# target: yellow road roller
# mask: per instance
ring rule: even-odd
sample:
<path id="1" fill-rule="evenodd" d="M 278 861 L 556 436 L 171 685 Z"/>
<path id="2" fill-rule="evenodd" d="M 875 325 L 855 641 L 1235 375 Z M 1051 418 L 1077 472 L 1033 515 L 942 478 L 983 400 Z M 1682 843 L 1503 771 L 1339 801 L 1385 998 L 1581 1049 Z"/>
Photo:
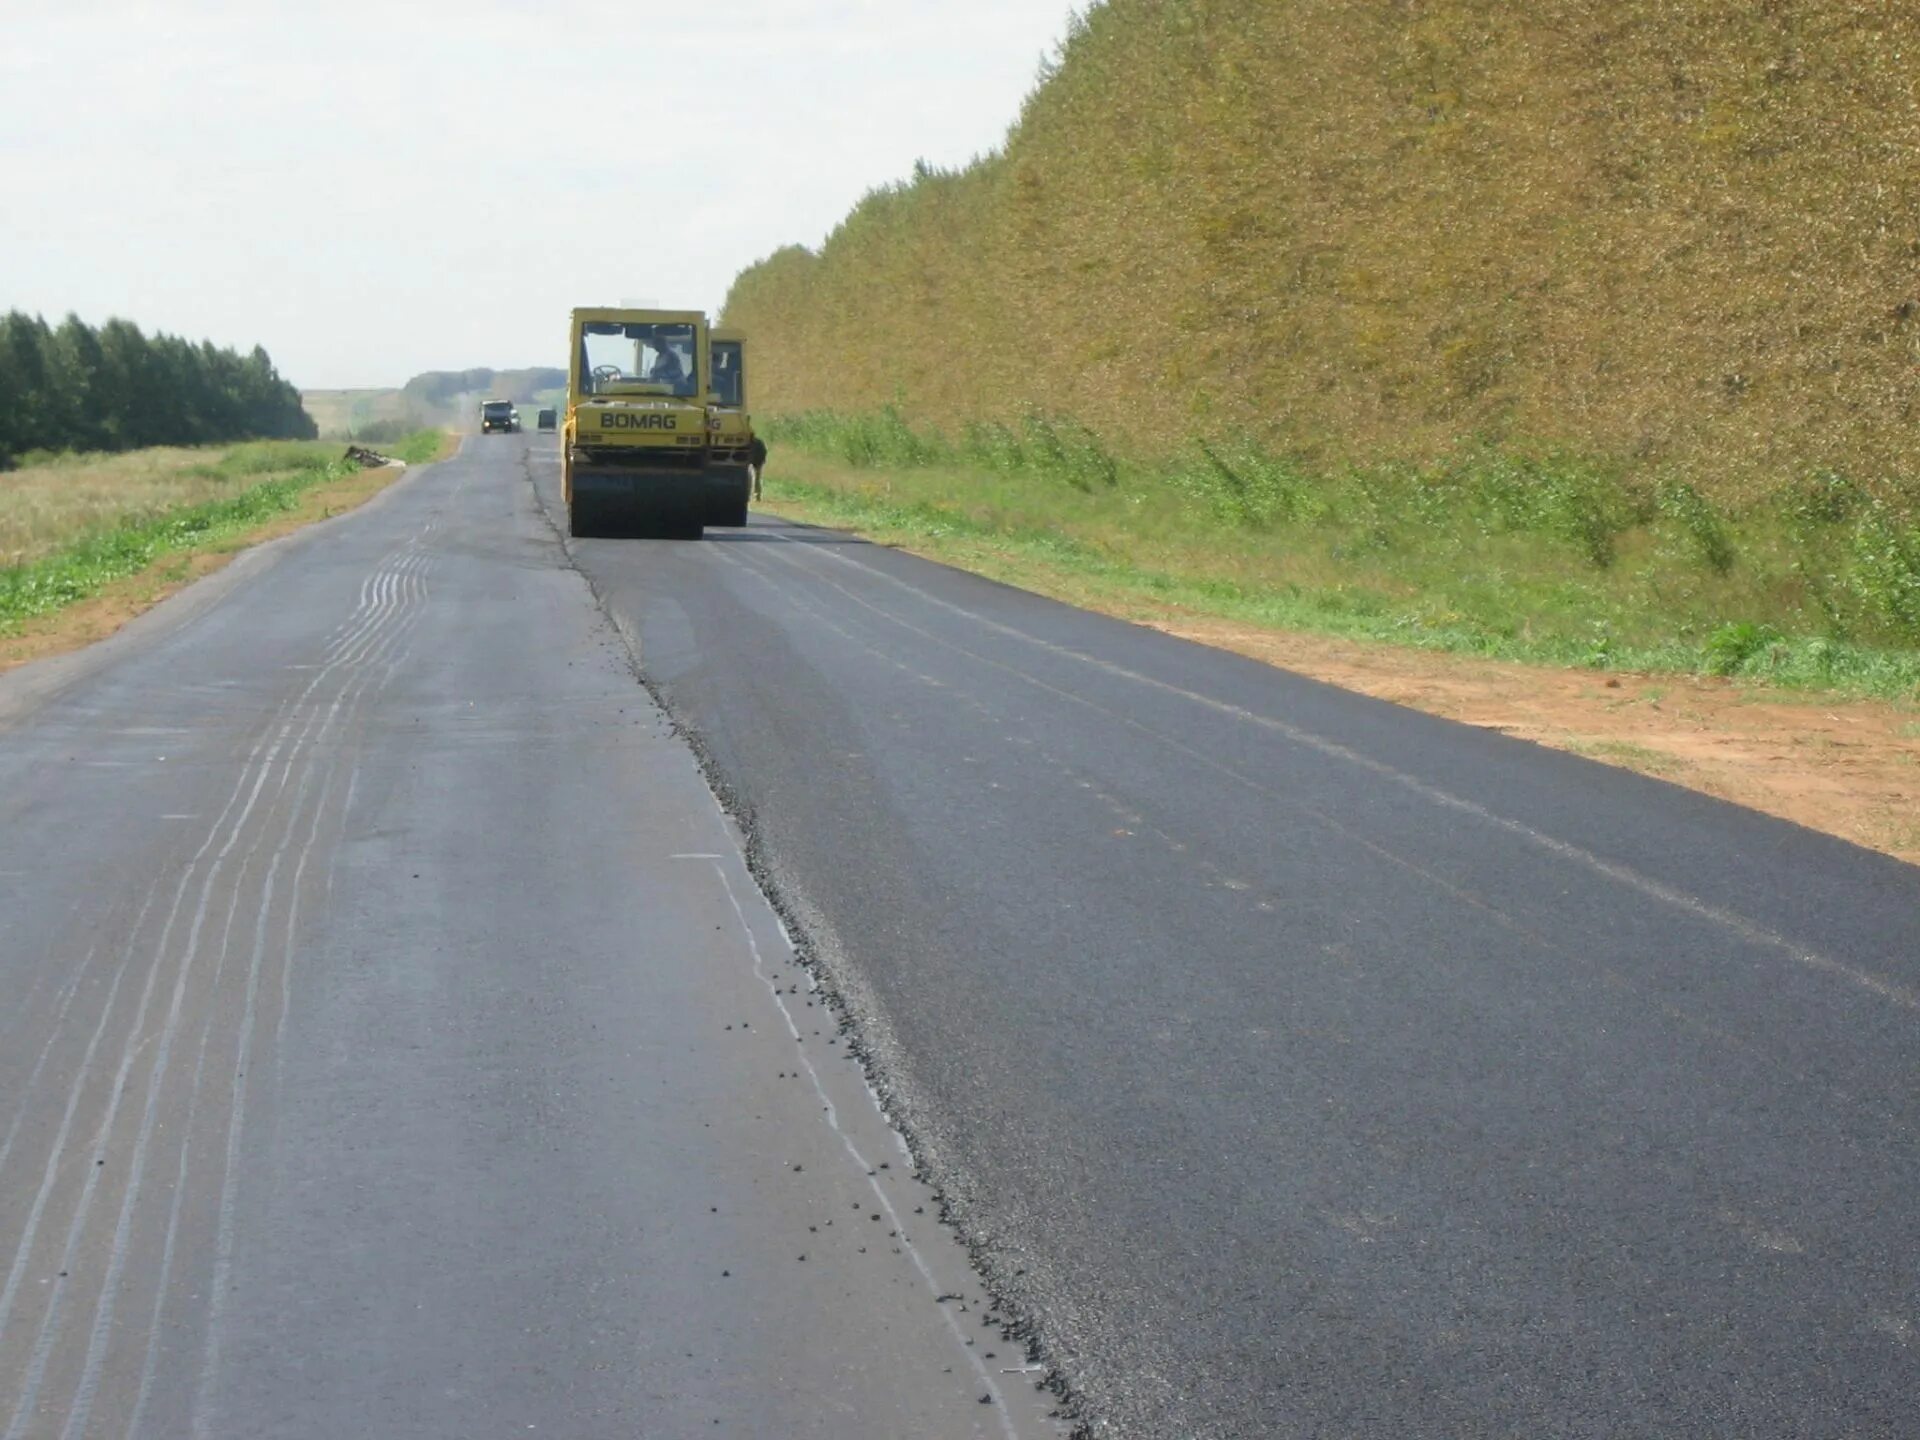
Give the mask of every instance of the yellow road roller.
<path id="1" fill-rule="evenodd" d="M 743 524 L 751 479 L 745 466 L 716 461 L 710 433 L 711 349 L 706 319 L 702 312 L 581 307 L 572 311 L 567 406 L 562 438 L 563 495 L 573 536 L 620 535 L 698 538 L 705 525 Z"/>

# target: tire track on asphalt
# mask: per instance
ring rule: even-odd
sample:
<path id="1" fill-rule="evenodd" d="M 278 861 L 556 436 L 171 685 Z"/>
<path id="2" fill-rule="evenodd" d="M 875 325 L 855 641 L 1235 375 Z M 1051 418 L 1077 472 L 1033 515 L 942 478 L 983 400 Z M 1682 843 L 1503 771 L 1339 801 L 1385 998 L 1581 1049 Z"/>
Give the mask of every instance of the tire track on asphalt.
<path id="1" fill-rule="evenodd" d="M 232 1287 L 233 1235 L 239 1174 L 238 1159 L 245 1119 L 247 1092 L 261 969 L 267 951 L 267 904 L 263 900 L 250 963 L 236 1078 L 229 1113 L 225 1155 L 217 1208 L 217 1227 L 205 1351 L 194 1411 L 194 1434 L 208 1434 L 204 1396 L 218 1369 L 227 1299 Z M 413 577 L 414 594 L 410 612 L 386 645 L 364 662 L 367 674 L 347 709 L 350 717 L 363 713 L 368 703 L 379 696 L 410 653 L 410 636 L 423 614 L 428 598 L 424 569 Z M 307 841 L 296 856 L 282 943 L 283 969 L 280 979 L 283 995 L 289 985 L 298 914 L 298 888 L 310 858 L 326 795 L 324 787 L 314 808 Z M 277 870 L 292 839 L 291 826 L 273 863 Z M 144 1386 L 138 1404 L 143 1410 L 147 1396 Z M 149 1353 L 148 1370 L 158 1358 Z M 329 784 L 335 767 L 328 768 Z"/>
<path id="2" fill-rule="evenodd" d="M 128 1033 L 96 1145 L 109 1138 L 134 1060 L 146 1043 L 139 1039 L 156 985 L 166 967 L 167 946 L 196 869 L 226 831 L 227 820 L 243 793 L 249 795 L 245 806 L 203 883 L 203 898 L 252 809 L 271 766 L 273 751 L 285 738 L 293 721 L 284 719 L 326 678 L 325 668 L 297 698 L 288 697 L 268 721 L 242 768 L 227 802 L 183 874 L 159 940 L 133 1024 Z M 21 1396 L 6 1435 L 12 1440 L 34 1405 L 58 1331 L 66 1286 L 53 1291 L 29 1364 Z M 88 1218 L 104 1160 L 89 1173 L 73 1213 L 61 1265 L 63 1275 L 71 1276 L 75 1250 Z M 148 1078 L 149 1116 L 164 1076 L 165 1047 Z M 175 987 L 176 1008 L 197 940 L 197 925 L 189 940 Z M 137 920 L 122 966 L 122 974 L 133 961 L 142 922 Z M 359 627 L 365 629 L 379 624 L 384 604 L 376 604 Z M 31 1234 L 23 1240 L 16 1267 L 24 1266 L 31 1245 Z M 247 785 L 264 750 L 268 752 L 249 793 Z M 0 1297 L 0 1337 L 9 1311 Z M 284 720 L 278 737 L 270 743 L 274 722 Z M 87 1078 L 84 1067 L 75 1082 L 76 1094 Z M 57 1162 L 57 1153 L 49 1158 L 49 1167 Z M 137 1190 L 138 1167 L 131 1187 Z"/>
<path id="3" fill-rule="evenodd" d="M 131 1217 L 144 1177 L 150 1140 L 214 887 L 225 872 L 277 762 L 284 758 L 282 788 L 296 758 L 318 726 L 338 714 L 346 687 L 323 712 L 307 704 L 337 674 L 367 661 L 411 594 L 411 575 L 419 564 L 417 539 L 395 550 L 362 585 L 359 604 L 334 632 L 323 663 L 301 691 L 284 698 L 240 768 L 232 793 L 183 873 L 153 955 L 137 1013 L 127 1034 L 99 1134 L 101 1144 L 110 1137 L 138 1054 L 157 1040 L 156 1058 L 146 1077 L 146 1103 L 133 1152 L 107 1277 L 96 1298 L 96 1321 L 83 1374 L 97 1374 L 124 1261 Z M 62 1325 L 68 1287 L 57 1287 L 50 1296 L 6 1437 L 14 1440 L 32 1416 Z M 104 1161 L 89 1172 L 71 1218 L 61 1268 L 69 1274 L 96 1199 Z M 33 1251 L 32 1224 L 20 1243 L 8 1289 L 0 1299 L 0 1339 L 4 1339 L 19 1276 Z M 158 1034 L 144 1036 L 146 1017 L 163 973 L 173 975 L 171 1002 Z M 200 884 L 184 946 L 170 965 L 169 946 L 197 874 Z M 115 989 L 134 959 L 147 912 L 145 907 L 131 934 Z M 91 1059 L 76 1076 L 70 1103 L 76 1104 L 91 1072 Z M 48 1160 L 50 1176 L 59 1159 L 57 1150 Z M 102 1010 L 103 1027 L 111 1007 Z"/>
<path id="4" fill-rule="evenodd" d="M 62 1037 L 66 1018 L 86 973 L 100 954 L 101 948 L 97 943 L 78 966 L 74 967 L 58 1001 L 55 1013 L 47 1025 L 46 1034 L 35 1062 L 19 1092 L 19 1105 L 4 1140 L 0 1142 L 0 1173 L 4 1173 L 7 1160 L 31 1108 L 32 1093 L 57 1041 Z"/>
<path id="5" fill-rule="evenodd" d="M 283 953 L 290 956 L 297 913 L 294 901 L 337 763 L 329 764 L 316 795 L 308 758 L 328 740 L 331 731 L 350 722 L 391 677 L 393 664 L 375 676 L 374 669 L 403 647 L 426 599 L 423 564 L 408 564 L 399 602 L 388 614 L 394 620 L 377 646 L 363 655 L 317 727 L 309 731 L 298 754 L 288 755 L 280 781 L 283 794 L 297 762 L 303 769 L 302 783 L 282 825 L 255 907 L 256 923 L 233 1065 L 234 1073 L 224 1106 L 228 1122 L 219 1200 L 214 1279 L 210 1294 L 209 1337 L 216 1333 L 212 1323 L 224 1309 L 222 1296 L 229 1286 L 231 1234 L 239 1143 L 244 1126 L 258 996 L 277 877 L 312 793 L 316 796 L 289 892 L 289 912 Z M 170 1213 L 156 1300 L 129 1436 L 137 1433 L 139 1418 L 144 1412 L 158 1360 L 159 1319 L 167 1296 L 172 1254 L 186 1186 L 178 1186 Z M 113 1306 L 102 1306 L 75 1408 L 82 1425 L 70 1424 L 62 1440 L 84 1435 L 84 1419 L 105 1353 Z M 220 973 L 224 973 L 233 923 L 241 907 L 242 888 L 236 884 L 221 947 Z M 190 1101 L 180 1152 L 180 1170 L 185 1175 L 195 1115 Z M 210 1012 L 195 1072 L 203 1068 L 216 1019 Z M 251 851 L 250 860 L 275 841 L 276 832 L 265 829 Z M 116 1254 L 125 1255 L 125 1236 L 116 1245 Z"/>

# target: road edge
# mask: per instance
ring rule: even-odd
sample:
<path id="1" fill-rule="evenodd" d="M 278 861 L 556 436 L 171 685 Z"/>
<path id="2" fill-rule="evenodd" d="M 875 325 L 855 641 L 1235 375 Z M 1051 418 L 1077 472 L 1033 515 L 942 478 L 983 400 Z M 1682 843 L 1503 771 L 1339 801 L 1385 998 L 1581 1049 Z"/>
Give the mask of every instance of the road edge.
<path id="1" fill-rule="evenodd" d="M 700 775 L 730 826 L 751 880 L 783 929 L 797 964 L 810 976 L 816 997 L 828 1007 L 847 1054 L 855 1060 L 877 1108 L 912 1160 L 915 1178 L 934 1191 L 935 1220 L 957 1238 L 967 1255 L 967 1264 L 990 1305 L 982 1321 L 995 1326 L 1003 1342 L 1016 1347 L 1041 1374 L 1035 1387 L 1049 1394 L 1069 1440 L 1097 1440 L 1096 1419 L 1089 1399 L 1071 1380 L 1036 1313 L 1016 1296 L 1013 1285 L 951 1192 L 965 1183 L 952 1165 L 945 1163 L 917 1120 L 910 1086 L 902 1088 L 889 1072 L 889 1056 L 900 1052 L 884 1013 L 848 965 L 824 918 L 785 884 L 763 846 L 750 810 L 721 772 L 697 730 L 687 724 L 645 670 L 640 642 L 576 554 L 572 540 L 550 507 L 532 473 L 531 454 L 523 456 L 527 483 L 536 510 L 622 647 L 630 673 L 690 751 Z"/>

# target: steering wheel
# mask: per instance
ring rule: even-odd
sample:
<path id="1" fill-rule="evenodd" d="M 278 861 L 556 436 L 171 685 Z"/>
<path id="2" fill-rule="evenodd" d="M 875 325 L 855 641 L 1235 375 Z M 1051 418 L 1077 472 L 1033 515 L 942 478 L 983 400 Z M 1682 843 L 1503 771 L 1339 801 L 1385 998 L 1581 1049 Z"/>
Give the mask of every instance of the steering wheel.
<path id="1" fill-rule="evenodd" d="M 591 377 L 596 383 L 596 389 L 598 383 L 622 378 L 624 373 L 620 366 L 612 364 L 604 364 L 593 367 L 591 371 Z"/>

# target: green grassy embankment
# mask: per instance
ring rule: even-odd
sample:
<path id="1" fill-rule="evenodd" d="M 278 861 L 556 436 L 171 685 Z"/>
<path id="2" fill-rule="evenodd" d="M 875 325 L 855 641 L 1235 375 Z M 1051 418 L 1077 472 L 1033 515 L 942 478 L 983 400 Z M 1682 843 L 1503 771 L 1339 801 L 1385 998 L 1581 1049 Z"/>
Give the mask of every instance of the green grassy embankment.
<path id="1" fill-rule="evenodd" d="M 75 606 L 176 557 L 229 552 L 364 500 L 392 477 L 382 472 L 365 472 L 341 459 L 338 445 L 313 442 L 260 442 L 228 447 L 133 452 L 124 456 L 55 456 L 0 477 L 0 635 Z M 441 454 L 443 435 L 424 431 L 393 448 L 396 457 L 416 464 Z"/>
<path id="2" fill-rule="evenodd" d="M 1142 618 L 1165 610 L 1502 659 L 1611 669 L 1704 673 L 1882 697 L 1920 696 L 1920 535 L 1884 501 L 1831 474 L 1805 482 L 1785 505 L 1744 513 L 1722 511 L 1691 487 L 1561 455 L 1522 460 L 1494 451 L 1429 468 L 1394 466 L 1315 473 L 1250 451 L 1204 447 L 1174 461 L 1139 465 L 1114 458 L 1089 433 L 1035 421 L 1022 428 L 976 426 L 958 442 L 886 414 L 856 419 L 815 414 L 775 423 L 767 503 L 796 517 L 837 524 L 1078 603 Z"/>
<path id="3" fill-rule="evenodd" d="M 1149 586 L 1282 623 L 1539 660 L 1707 669 L 1891 694 L 1911 687 L 1920 628 L 1920 169 L 1905 161 L 1920 147 L 1920 9 L 1867 0 L 1539 0 L 1437 0 L 1410 8 L 1338 0 L 1105 0 L 1080 21 L 1000 150 L 959 172 L 927 168 L 869 195 L 816 251 L 789 247 L 737 278 L 723 320 L 751 336 L 756 411 L 811 461 L 772 474 L 812 486 L 811 503 L 1055 549 L 1077 567 L 1122 566 Z M 1012 457 L 1031 438 L 1039 466 Z"/>

